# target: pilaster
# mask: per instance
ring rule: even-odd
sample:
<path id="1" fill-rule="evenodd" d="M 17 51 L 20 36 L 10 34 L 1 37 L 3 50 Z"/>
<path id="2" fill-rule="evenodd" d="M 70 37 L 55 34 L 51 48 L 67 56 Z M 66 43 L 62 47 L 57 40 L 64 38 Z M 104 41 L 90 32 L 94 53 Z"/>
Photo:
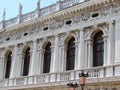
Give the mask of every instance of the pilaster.
<path id="1" fill-rule="evenodd" d="M 115 28 L 114 21 L 110 21 L 112 22 L 109 22 L 109 34 L 108 47 L 108 64 L 107 62 L 108 65 L 116 63 L 115 62 Z"/>
<path id="2" fill-rule="evenodd" d="M 0 79 L 3 79 L 4 75 L 5 67 L 4 66 L 5 62 L 4 58 L 0 58 Z"/>
<path id="3" fill-rule="evenodd" d="M 80 36 L 78 50 L 78 64 L 77 69 L 84 68 L 85 60 L 84 56 L 85 58 L 85 47 L 84 38 L 85 34 L 83 29 L 81 29 L 80 32 Z"/>
<path id="4" fill-rule="evenodd" d="M 30 70 L 29 75 L 35 75 L 36 65 L 37 64 L 36 61 L 37 63 L 36 56 L 37 44 L 37 40 L 34 40 L 33 43 L 33 51 L 30 53 L 32 54 L 31 57 L 30 65 L 30 69 L 29 72 Z"/>
<path id="5" fill-rule="evenodd" d="M 119 56 L 120 50 L 120 41 L 119 43 L 120 39 L 120 20 L 116 20 L 115 23 L 115 64 L 119 64 L 120 62 L 120 54 Z"/>
<path id="6" fill-rule="evenodd" d="M 37 59 L 36 68 L 37 66 L 36 70 L 36 74 L 42 74 L 43 72 L 43 67 L 44 55 L 45 50 L 44 49 L 40 49 L 38 50 L 37 51 Z"/>
<path id="7" fill-rule="evenodd" d="M 54 40 L 55 38 L 55 41 L 54 46 L 50 49 L 52 49 L 51 52 L 52 50 L 51 55 L 52 55 L 51 58 L 52 56 L 51 61 L 51 71 L 49 72 L 57 72 L 58 70 L 58 59 L 59 61 L 58 56 L 58 43 L 59 37 L 57 36 L 55 36 Z"/>

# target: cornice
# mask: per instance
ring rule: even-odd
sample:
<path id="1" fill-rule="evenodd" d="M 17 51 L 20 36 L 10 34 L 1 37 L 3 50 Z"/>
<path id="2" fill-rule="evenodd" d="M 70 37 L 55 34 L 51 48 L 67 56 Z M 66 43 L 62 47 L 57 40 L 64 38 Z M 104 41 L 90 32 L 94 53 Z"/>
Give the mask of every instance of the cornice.
<path id="1" fill-rule="evenodd" d="M 7 29 L 3 32 L 0 33 L 12 32 L 11 31 L 20 29 L 34 26 L 39 24 L 43 24 L 44 23 L 49 22 L 62 18 L 62 19 L 74 16 L 76 14 L 84 13 L 89 11 L 93 11 L 93 10 L 109 6 L 110 5 L 117 2 L 120 2 L 119 0 L 92 0 L 85 2 L 71 7 L 60 11 L 58 11 L 54 13 L 49 14 L 44 16 L 39 17 L 25 22 L 11 26 L 7 28 L 4 29 Z"/>

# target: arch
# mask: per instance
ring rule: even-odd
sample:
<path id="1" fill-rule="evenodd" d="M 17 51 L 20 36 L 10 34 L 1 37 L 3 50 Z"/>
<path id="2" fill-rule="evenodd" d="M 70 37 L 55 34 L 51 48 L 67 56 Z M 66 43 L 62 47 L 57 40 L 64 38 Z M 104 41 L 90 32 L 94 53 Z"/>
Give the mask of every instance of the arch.
<path id="1" fill-rule="evenodd" d="M 72 37 L 73 38 L 76 40 L 75 36 L 73 35 L 67 35 L 64 39 L 64 43 L 67 44 L 68 44 L 68 43 Z"/>
<path id="2" fill-rule="evenodd" d="M 41 47 L 39 48 L 45 49 L 48 43 L 51 43 L 52 44 L 51 40 L 47 39 L 49 38 L 44 38 L 41 43 Z"/>
<path id="3" fill-rule="evenodd" d="M 75 62 L 75 42 L 74 44 L 75 38 L 73 37 L 71 37 L 68 42 L 67 45 L 67 52 L 66 65 L 66 70 L 73 70 L 75 65 L 74 66 Z"/>
<path id="4" fill-rule="evenodd" d="M 104 57 L 104 43 L 103 39 L 102 35 L 103 37 L 103 32 L 101 31 L 97 32 L 94 34 L 93 41 L 94 39 L 93 46 L 93 67 L 99 66 L 103 66 L 104 60 L 103 61 Z"/>
<path id="5" fill-rule="evenodd" d="M 23 76 L 27 76 L 29 74 L 29 70 L 30 60 L 30 48 L 31 47 L 27 46 L 26 47 L 25 46 L 23 50 L 24 58 L 23 64 L 24 62 L 23 67 Z"/>
<path id="6" fill-rule="evenodd" d="M 51 44 L 52 43 L 48 42 L 44 44 L 46 44 L 46 46 L 44 46 L 44 51 L 45 49 L 44 56 L 43 69 L 43 73 L 49 73 L 50 71 L 51 58 Z"/>
<path id="7" fill-rule="evenodd" d="M 92 30 L 90 31 L 87 37 L 88 39 L 93 38 L 95 38 L 93 37 L 97 34 L 95 33 L 102 31 L 104 36 L 106 33 L 105 29 L 100 27 L 96 28 L 98 29 Z"/>
<path id="8" fill-rule="evenodd" d="M 31 47 L 28 45 L 24 45 L 21 53 L 24 54 L 25 54 L 26 50 Z"/>
<path id="9" fill-rule="evenodd" d="M 5 78 L 9 78 L 10 76 L 11 67 L 12 61 L 12 52 L 13 51 L 9 50 L 5 53 Z"/>

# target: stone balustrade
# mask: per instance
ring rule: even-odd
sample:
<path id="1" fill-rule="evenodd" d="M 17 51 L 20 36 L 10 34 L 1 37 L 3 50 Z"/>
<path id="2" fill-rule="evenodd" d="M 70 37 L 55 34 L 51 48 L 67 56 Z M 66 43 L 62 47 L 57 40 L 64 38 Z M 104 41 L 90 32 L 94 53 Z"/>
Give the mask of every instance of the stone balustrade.
<path id="1" fill-rule="evenodd" d="M 16 78 L 12 78 L 0 80 L 0 87 L 18 86 L 25 85 L 31 85 L 31 84 L 33 85 L 46 83 L 53 82 L 51 83 L 61 82 L 73 80 L 74 81 L 78 80 L 79 78 L 78 74 L 81 73 L 82 69 L 80 70 L 76 70 L 61 72 L 53 73 L 49 73 L 37 75 L 29 76 L 23 76 Z M 116 65 L 112 66 L 108 66 L 100 67 L 95 67 L 88 69 L 83 69 L 83 70 L 86 74 L 88 71 L 89 75 L 88 79 L 97 78 L 117 77 L 120 76 L 120 65 Z"/>
<path id="2" fill-rule="evenodd" d="M 57 11 L 62 10 L 75 5 L 86 1 L 91 1 L 89 0 L 66 0 L 62 1 L 59 1 L 54 4 L 40 9 L 41 10 L 36 9 L 36 10 L 26 14 L 19 16 L 19 15 L 16 17 L 9 20 L 4 21 L 6 22 L 1 21 L 0 25 L 2 29 L 3 28 L 10 27 L 10 26 L 23 22 L 33 19 L 38 17 L 47 15 L 48 14 L 53 13 Z M 4 26 L 1 24 L 4 23 Z"/>

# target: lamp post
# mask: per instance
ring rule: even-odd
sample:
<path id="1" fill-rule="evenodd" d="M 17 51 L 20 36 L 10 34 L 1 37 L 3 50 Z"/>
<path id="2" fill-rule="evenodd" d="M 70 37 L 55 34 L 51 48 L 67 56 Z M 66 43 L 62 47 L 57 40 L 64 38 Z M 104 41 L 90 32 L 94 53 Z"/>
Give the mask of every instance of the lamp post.
<path id="1" fill-rule="evenodd" d="M 86 74 L 82 71 L 83 72 L 79 73 L 79 77 L 81 89 L 84 90 L 85 83 L 86 81 L 86 76 L 87 78 L 89 76 L 87 72 Z"/>
<path id="2" fill-rule="evenodd" d="M 76 90 L 74 89 L 78 87 L 78 84 L 76 82 L 75 84 L 71 82 L 66 85 L 69 87 L 68 90 Z"/>

